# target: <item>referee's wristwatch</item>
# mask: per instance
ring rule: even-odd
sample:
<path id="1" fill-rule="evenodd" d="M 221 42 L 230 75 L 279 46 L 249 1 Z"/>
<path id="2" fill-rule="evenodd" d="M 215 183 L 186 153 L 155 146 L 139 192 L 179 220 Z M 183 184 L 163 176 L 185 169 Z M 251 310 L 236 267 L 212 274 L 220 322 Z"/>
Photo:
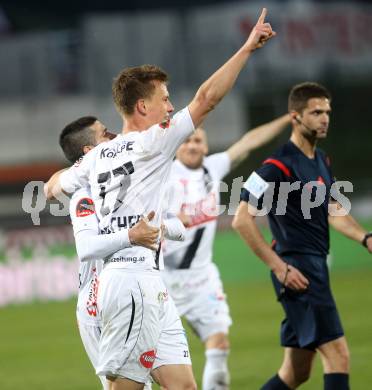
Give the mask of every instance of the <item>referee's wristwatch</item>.
<path id="1" fill-rule="evenodd" d="M 366 247 L 367 247 L 367 241 L 369 237 L 372 237 L 372 231 L 368 232 L 367 232 L 364 237 L 362 241 L 362 245 Z"/>

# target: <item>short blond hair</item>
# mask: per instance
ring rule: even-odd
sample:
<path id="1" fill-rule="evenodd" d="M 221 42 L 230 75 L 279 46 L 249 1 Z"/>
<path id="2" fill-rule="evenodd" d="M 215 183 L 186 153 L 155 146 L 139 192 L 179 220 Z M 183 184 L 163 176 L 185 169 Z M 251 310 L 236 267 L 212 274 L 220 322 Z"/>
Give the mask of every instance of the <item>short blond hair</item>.
<path id="1" fill-rule="evenodd" d="M 119 113 L 129 115 L 133 114 L 136 103 L 139 99 L 149 98 L 154 93 L 155 87 L 154 81 L 159 81 L 164 83 L 168 83 L 168 76 L 160 67 L 153 65 L 143 65 L 141 66 L 124 68 L 114 80 L 112 87 L 113 99 L 116 107 Z"/>

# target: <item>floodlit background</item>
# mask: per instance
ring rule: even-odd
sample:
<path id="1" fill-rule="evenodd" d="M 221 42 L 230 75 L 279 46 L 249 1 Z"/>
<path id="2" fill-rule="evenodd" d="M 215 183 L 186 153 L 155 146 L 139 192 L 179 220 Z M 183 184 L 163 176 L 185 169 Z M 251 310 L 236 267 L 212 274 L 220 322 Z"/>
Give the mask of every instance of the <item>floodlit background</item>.
<path id="1" fill-rule="evenodd" d="M 285 113 L 287 96 L 292 84 L 308 80 L 321 82 L 331 90 L 333 111 L 329 137 L 320 145 L 330 156 L 335 177 L 353 182 L 352 212 L 367 228 L 372 229 L 371 131 L 372 77 L 372 4 L 368 1 L 232 1 L 194 0 L 53 2 L 53 7 L 47 2 L 13 1 L 0 1 L 0 379 L 0 389 L 98 389 L 99 385 L 81 346 L 74 319 L 74 297 L 78 286 L 77 263 L 69 220 L 62 205 L 46 203 L 40 191 L 42 184 L 55 171 L 67 165 L 58 146 L 58 134 L 66 124 L 83 115 L 95 115 L 112 130 L 119 132 L 122 125 L 110 99 L 112 78 L 124 67 L 148 63 L 160 65 L 170 74 L 171 82 L 169 88 L 176 111 L 189 102 L 199 85 L 243 43 L 264 5 L 269 9 L 268 20 L 278 35 L 263 49 L 253 55 L 232 91 L 206 122 L 211 151 L 222 151 L 248 130 Z M 232 347 L 230 363 L 233 390 L 257 389 L 278 367 L 281 354 L 278 344 L 278 328 L 282 313 L 275 301 L 266 270 L 229 228 L 230 216 L 221 217 L 221 229 L 216 240 L 215 257 L 221 269 L 232 310 L 234 325 L 231 330 Z M 334 287 L 352 352 L 352 388 L 366 390 L 372 381 L 372 343 L 369 336 L 372 325 L 371 302 L 372 257 L 359 245 L 333 233 L 331 262 Z M 288 138 L 289 130 L 282 137 L 254 154 L 227 178 L 230 189 L 233 178 L 245 179 L 273 149 Z M 200 381 L 203 358 L 202 346 L 191 335 L 191 344 L 196 377 Z M 316 375 L 303 389 L 321 389 L 321 369 L 315 366 Z M 229 204 L 231 193 L 223 194 L 224 204 Z"/>

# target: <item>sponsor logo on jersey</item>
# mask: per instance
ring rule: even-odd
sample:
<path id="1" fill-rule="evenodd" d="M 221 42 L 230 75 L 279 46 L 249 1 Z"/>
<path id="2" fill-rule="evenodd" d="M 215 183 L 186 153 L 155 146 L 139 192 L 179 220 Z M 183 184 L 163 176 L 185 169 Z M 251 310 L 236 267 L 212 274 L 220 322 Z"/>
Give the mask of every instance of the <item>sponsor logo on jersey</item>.
<path id="1" fill-rule="evenodd" d="M 181 207 L 181 211 L 189 217 L 190 222 L 187 226 L 188 228 L 208 222 L 213 221 L 217 219 L 218 212 L 216 198 L 216 194 L 212 192 L 207 195 L 207 197 L 195 203 L 184 203 Z"/>
<path id="2" fill-rule="evenodd" d="M 119 154 L 125 151 L 133 151 L 133 147 L 134 141 L 130 141 L 130 142 L 125 141 L 121 144 L 118 144 L 113 147 L 102 148 L 100 155 L 100 159 L 107 158 L 114 158 Z"/>
<path id="3" fill-rule="evenodd" d="M 123 262 L 128 263 L 130 262 L 135 264 L 139 262 L 143 262 L 147 259 L 143 256 L 138 257 L 136 256 L 131 256 L 123 257 L 125 256 L 120 256 L 118 257 L 114 257 L 107 259 L 104 260 L 104 263 L 114 263 Z"/>
<path id="4" fill-rule="evenodd" d="M 145 352 L 141 355 L 139 360 L 142 365 L 143 366 L 148 369 L 151 369 L 154 363 L 155 359 L 155 352 L 156 351 L 153 350 Z"/>
<path id="5" fill-rule="evenodd" d="M 92 199 L 88 198 L 81 198 L 77 204 L 76 209 L 76 216 L 79 217 L 83 217 L 91 215 L 95 213 L 95 209 L 94 204 Z"/>

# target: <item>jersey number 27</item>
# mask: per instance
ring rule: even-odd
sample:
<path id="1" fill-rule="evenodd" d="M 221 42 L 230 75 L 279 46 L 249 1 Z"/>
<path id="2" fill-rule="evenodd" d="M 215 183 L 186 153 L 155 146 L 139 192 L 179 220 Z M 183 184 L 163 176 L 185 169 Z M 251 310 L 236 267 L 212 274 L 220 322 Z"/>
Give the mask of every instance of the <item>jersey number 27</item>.
<path id="1" fill-rule="evenodd" d="M 130 175 L 134 172 L 134 168 L 133 163 L 129 161 L 111 171 L 103 172 L 98 175 L 97 181 L 100 186 L 100 193 L 99 195 L 102 199 L 102 204 L 100 210 L 101 215 L 104 216 L 108 215 L 110 212 L 115 213 L 122 204 L 127 191 L 130 185 L 131 181 Z M 107 192 L 106 189 L 111 183 L 112 177 L 119 177 L 120 179 L 117 183 L 113 184 L 112 188 L 110 188 L 110 191 L 115 190 L 117 187 L 119 190 L 116 197 L 113 209 L 111 211 L 109 205 L 105 205 L 105 200 Z"/>

